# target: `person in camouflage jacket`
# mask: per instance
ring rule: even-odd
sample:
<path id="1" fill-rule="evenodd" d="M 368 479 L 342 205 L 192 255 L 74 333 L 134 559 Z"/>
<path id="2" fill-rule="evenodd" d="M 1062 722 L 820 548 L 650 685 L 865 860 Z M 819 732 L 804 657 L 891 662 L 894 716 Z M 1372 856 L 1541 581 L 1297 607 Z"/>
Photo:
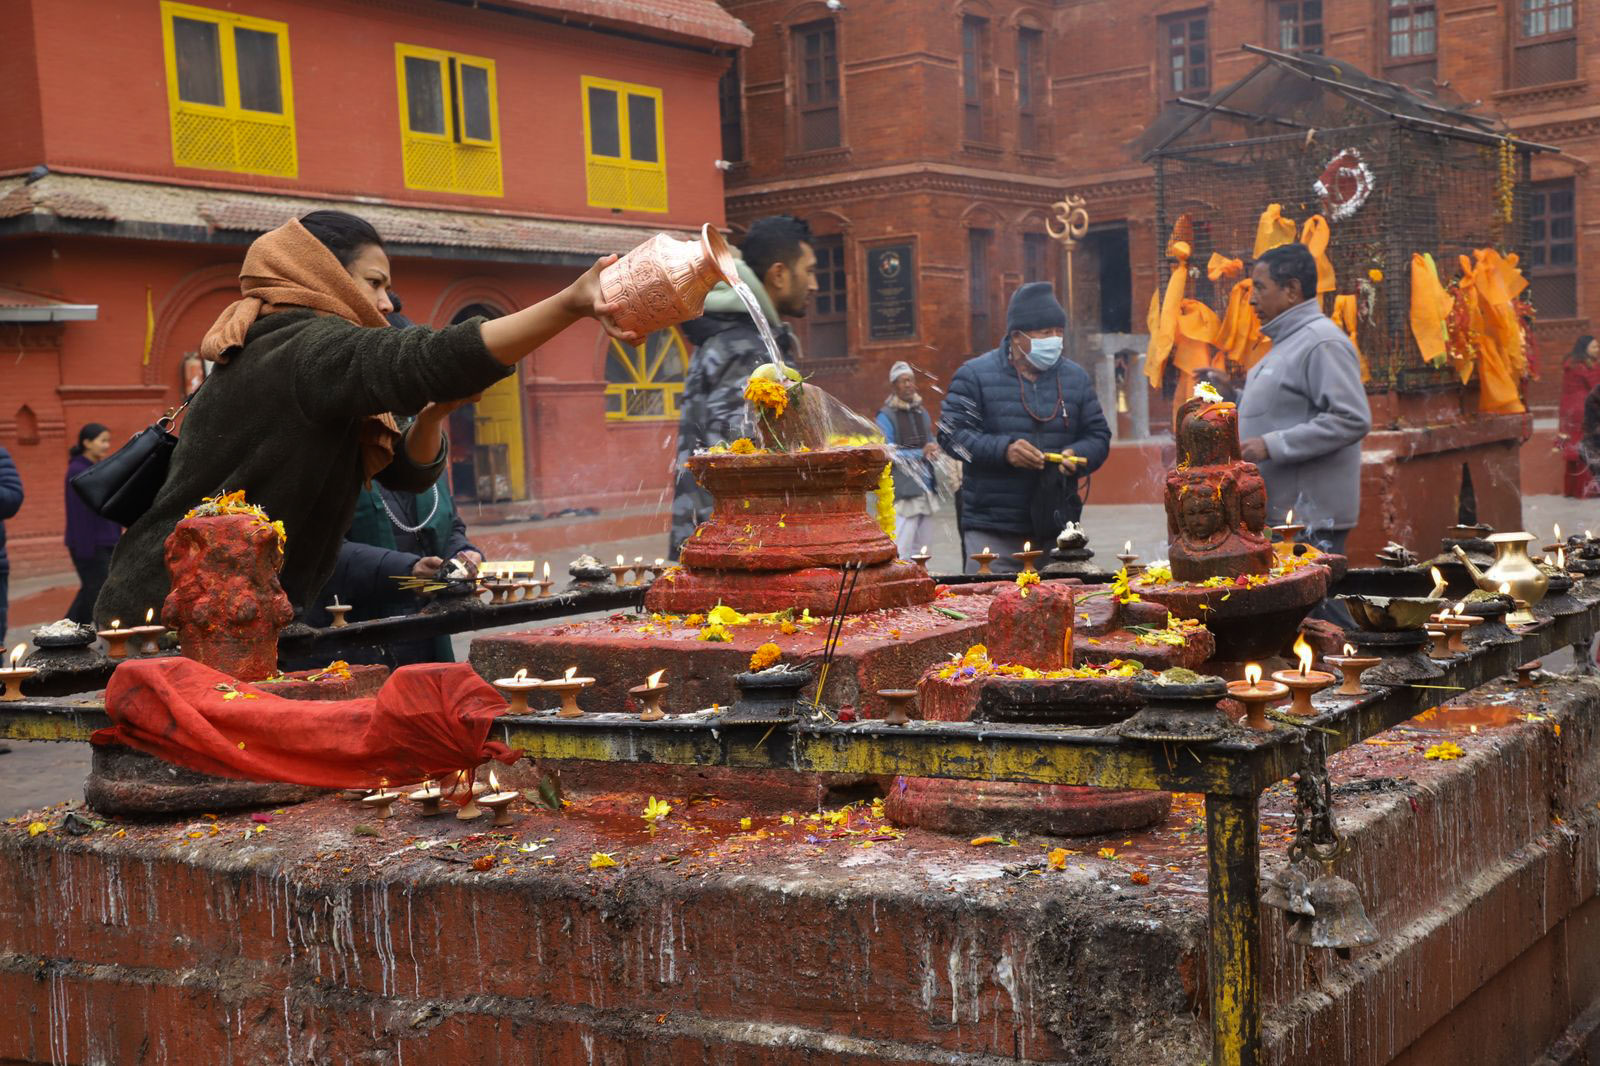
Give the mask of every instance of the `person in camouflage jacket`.
<path id="1" fill-rule="evenodd" d="M 680 417 L 669 550 L 670 558 L 677 559 L 683 542 L 709 517 L 713 501 L 688 470 L 683 460 L 701 449 L 751 435 L 743 392 L 751 371 L 771 360 L 756 326 L 742 301 L 729 285 L 720 282 L 707 297 L 702 316 L 681 326 L 686 337 L 696 348 L 686 373 L 683 393 L 679 399 Z M 753 222 L 741 246 L 742 258 L 737 262 L 740 278 L 750 287 L 776 337 L 785 362 L 792 365 L 800 359 L 799 345 L 792 331 L 779 316 L 803 317 L 815 282 L 814 271 L 816 261 L 807 224 L 790 216 L 774 216 Z"/>

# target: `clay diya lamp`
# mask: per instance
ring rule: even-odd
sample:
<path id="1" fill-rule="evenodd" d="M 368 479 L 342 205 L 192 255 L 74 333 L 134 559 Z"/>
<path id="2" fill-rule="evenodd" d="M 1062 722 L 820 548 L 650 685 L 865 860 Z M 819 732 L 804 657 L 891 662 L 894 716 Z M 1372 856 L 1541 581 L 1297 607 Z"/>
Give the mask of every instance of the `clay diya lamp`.
<path id="1" fill-rule="evenodd" d="M 539 678 L 529 678 L 527 669 L 521 669 L 513 677 L 497 679 L 492 684 L 508 700 L 508 714 L 526 714 L 530 712 L 528 697 L 531 691 L 542 687 L 543 683 Z"/>
<path id="2" fill-rule="evenodd" d="M 977 573 L 980 576 L 992 575 L 991 565 L 998 556 L 986 546 L 981 552 L 974 554 L 968 557 L 979 565 Z"/>
<path id="3" fill-rule="evenodd" d="M 931 554 L 927 546 L 922 546 L 918 552 L 910 557 L 911 561 L 923 566 L 925 569 L 931 558 Z"/>
<path id="4" fill-rule="evenodd" d="M 506 604 L 511 602 L 512 593 L 519 587 L 513 582 L 497 581 L 489 581 L 483 586 L 492 594 L 492 602 L 496 604 Z"/>
<path id="5" fill-rule="evenodd" d="M 1025 542 L 1023 550 L 1018 552 L 1012 553 L 1012 557 L 1018 561 L 1021 566 L 1021 573 L 1037 573 L 1035 563 L 1045 552 L 1031 548 L 1031 542 Z"/>
<path id="6" fill-rule="evenodd" d="M 1446 660 L 1452 657 L 1449 647 L 1451 633 L 1448 629 L 1438 625 L 1431 624 L 1424 629 L 1430 641 L 1430 645 L 1428 653 L 1430 658 L 1436 660 Z"/>
<path id="7" fill-rule="evenodd" d="M 1272 679 L 1288 687 L 1293 694 L 1293 700 L 1286 713 L 1300 717 L 1313 717 L 1317 714 L 1310 700 L 1313 694 L 1334 684 L 1336 680 L 1332 674 L 1312 669 L 1313 651 L 1301 635 L 1295 642 L 1294 649 L 1299 659 L 1299 668 L 1295 670 L 1280 670 L 1272 673 Z"/>
<path id="8" fill-rule="evenodd" d="M 382 782 L 379 789 L 361 799 L 363 806 L 376 812 L 376 817 L 381 820 L 387 820 L 392 816 L 392 805 L 401 798 L 401 792 L 388 790 L 386 782 Z"/>
<path id="9" fill-rule="evenodd" d="M 3 684 L 3 692 L 0 692 L 0 702 L 16 702 L 24 698 L 21 688 L 23 681 L 37 674 L 37 669 L 20 665 L 27 648 L 27 643 L 20 643 L 11 651 L 6 668 L 0 669 L 0 684 Z"/>
<path id="10" fill-rule="evenodd" d="M 553 583 L 550 574 L 550 566 L 548 562 L 543 563 L 542 578 L 537 582 L 538 588 L 538 595 L 541 599 L 548 594 Z"/>
<path id="11" fill-rule="evenodd" d="M 1296 540 L 1305 530 L 1306 526 L 1302 523 L 1294 523 L 1294 513 L 1291 508 L 1286 514 L 1283 524 L 1269 526 L 1271 531 L 1277 535 L 1277 539 L 1286 544 L 1293 544 Z"/>
<path id="12" fill-rule="evenodd" d="M 441 802 L 443 793 L 436 781 L 428 781 L 423 788 L 408 793 L 407 799 L 420 805 L 419 815 L 423 817 L 433 817 L 441 813 Z"/>
<path id="13" fill-rule="evenodd" d="M 332 618 L 331 627 L 340 628 L 347 626 L 348 622 L 346 617 L 353 608 L 349 605 L 342 605 L 335 595 L 333 603 L 325 608 Z"/>
<path id="14" fill-rule="evenodd" d="M 1533 688 L 1535 684 L 1534 673 L 1542 668 L 1542 660 L 1537 660 L 1520 665 L 1516 669 L 1518 688 Z"/>
<path id="15" fill-rule="evenodd" d="M 1117 553 L 1115 557 L 1119 560 L 1123 569 L 1131 576 L 1144 568 L 1137 563 L 1139 556 L 1131 550 L 1131 540 L 1126 542 L 1122 553 Z"/>
<path id="16" fill-rule="evenodd" d="M 544 681 L 540 687 L 556 694 L 562 702 L 556 716 L 562 718 L 574 718 L 583 716 L 584 712 L 577 703 L 577 697 L 580 691 L 594 684 L 595 678 L 576 677 L 576 666 L 568 668 L 565 675 L 561 678 Z"/>
<path id="17" fill-rule="evenodd" d="M 617 555 L 617 565 L 607 567 L 611 574 L 615 585 L 620 588 L 627 586 L 626 576 L 632 568 L 631 564 L 625 563 L 623 555 Z"/>
<path id="18" fill-rule="evenodd" d="M 492 826 L 503 827 L 512 824 L 512 818 L 509 809 L 513 802 L 521 795 L 515 790 L 502 791 L 492 767 L 488 773 L 488 792 L 477 798 L 477 804 L 488 809 L 493 813 Z"/>
<path id="19" fill-rule="evenodd" d="M 456 785 L 448 794 L 453 797 L 465 789 L 466 799 L 462 802 L 455 815 L 457 820 L 466 821 L 478 818 L 483 813 L 476 800 L 486 791 L 486 786 L 472 779 L 476 771 L 464 771 L 457 776 Z"/>
<path id="20" fill-rule="evenodd" d="M 98 631 L 97 636 L 104 640 L 107 646 L 107 657 L 113 660 L 120 660 L 126 658 L 128 654 L 128 642 L 135 635 L 133 629 L 125 629 L 121 627 L 120 620 L 113 619 L 109 629 Z"/>
<path id="21" fill-rule="evenodd" d="M 652 581 L 656 580 L 665 572 L 667 565 L 665 559 L 658 557 L 648 569 L 649 576 Z"/>
<path id="22" fill-rule="evenodd" d="M 1289 695 L 1289 687 L 1272 679 L 1263 681 L 1261 666 L 1250 662 L 1245 669 L 1245 680 L 1228 682 L 1227 688 L 1229 696 L 1245 706 L 1245 724 L 1249 727 L 1261 731 L 1271 731 L 1275 726 L 1265 718 L 1265 708 Z"/>
<path id="23" fill-rule="evenodd" d="M 875 693 L 886 703 L 887 711 L 880 721 L 886 725 L 903 726 L 911 724 L 912 720 L 908 712 L 910 705 L 920 696 L 917 689 L 884 689 Z"/>
<path id="24" fill-rule="evenodd" d="M 1338 668 L 1343 682 L 1334 694 L 1348 696 L 1358 696 L 1367 694 L 1367 690 L 1362 686 L 1361 678 L 1366 671 L 1382 663 L 1381 657 L 1357 655 L 1353 645 L 1345 643 L 1342 655 L 1325 657 L 1324 662 Z"/>
<path id="25" fill-rule="evenodd" d="M 137 642 L 137 652 L 141 655 L 154 655 L 159 653 L 159 641 L 162 635 L 167 631 L 165 625 L 153 624 L 153 608 L 147 610 L 145 624 L 139 626 L 131 627 L 128 632 L 134 635 L 133 639 Z"/>
<path id="26" fill-rule="evenodd" d="M 630 688 L 628 693 L 634 697 L 644 706 L 638 718 L 642 722 L 660 721 L 667 716 L 660 705 L 670 686 L 659 681 L 665 670 L 659 670 L 648 677 L 646 683 Z"/>
<path id="27" fill-rule="evenodd" d="M 1483 617 L 1464 615 L 1464 603 L 1457 603 L 1453 611 L 1446 610 L 1429 618 L 1432 627 L 1444 630 L 1448 638 L 1446 649 L 1450 655 L 1464 654 L 1467 650 L 1463 637 L 1465 631 L 1483 622 Z"/>

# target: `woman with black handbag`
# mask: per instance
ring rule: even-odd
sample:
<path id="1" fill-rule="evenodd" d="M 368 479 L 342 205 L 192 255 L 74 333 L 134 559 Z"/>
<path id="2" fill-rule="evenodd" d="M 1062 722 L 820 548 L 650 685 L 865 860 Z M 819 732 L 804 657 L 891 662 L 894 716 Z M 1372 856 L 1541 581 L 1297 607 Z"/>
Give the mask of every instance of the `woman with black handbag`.
<path id="1" fill-rule="evenodd" d="M 122 525 L 96 513 L 74 492 L 68 490 L 65 494 L 65 543 L 80 580 L 80 587 L 67 611 L 66 618 L 81 624 L 92 622 L 94 605 L 108 574 L 112 552 L 122 536 Z M 109 428 L 99 423 L 88 423 L 79 430 L 76 443 L 71 450 L 66 476 L 69 487 L 73 479 L 104 459 L 111 452 L 111 434 Z"/>
<path id="2" fill-rule="evenodd" d="M 598 273 L 616 257 L 604 257 L 559 294 L 494 321 L 476 318 L 438 330 L 388 328 L 390 264 L 379 235 L 365 220 L 342 212 L 319 210 L 259 237 L 246 254 L 240 277 L 243 298 L 226 309 L 201 341 L 200 354 L 215 366 L 189 405 L 165 479 L 149 510 L 130 526 L 112 558 L 110 575 L 95 608 L 96 621 L 141 620 L 152 606 L 159 613 L 169 588 L 162 547 L 177 523 L 205 497 L 239 490 L 287 528 L 281 586 L 297 608 L 313 601 L 332 571 L 362 485 L 374 480 L 402 491 L 423 492 L 439 477 L 449 459 L 442 428 L 452 410 L 510 374 L 518 361 L 582 318 L 595 318 L 618 339 L 635 344 L 640 338 L 616 329 L 599 297 Z M 393 415 L 418 415 L 402 436 Z"/>

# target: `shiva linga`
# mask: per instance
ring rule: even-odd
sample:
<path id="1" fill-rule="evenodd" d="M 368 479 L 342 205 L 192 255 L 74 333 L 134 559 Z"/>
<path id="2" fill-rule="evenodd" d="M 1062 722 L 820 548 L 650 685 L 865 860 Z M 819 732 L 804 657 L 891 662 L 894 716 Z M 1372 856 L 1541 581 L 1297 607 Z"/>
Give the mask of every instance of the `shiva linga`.
<path id="1" fill-rule="evenodd" d="M 376 817 L 381 820 L 387 820 L 392 816 L 392 805 L 401 798 L 401 793 L 397 791 L 389 791 L 388 786 L 388 781 L 380 781 L 380 786 L 378 790 L 363 797 L 361 801 L 364 807 L 376 812 Z"/>
<path id="2" fill-rule="evenodd" d="M 662 683 L 660 679 L 666 671 L 662 669 L 655 672 L 649 676 L 644 684 L 630 688 L 628 692 L 644 706 L 638 718 L 642 722 L 660 721 L 666 717 L 661 705 L 663 699 L 670 688 L 668 684 Z"/>
<path id="3" fill-rule="evenodd" d="M 21 688 L 23 681 L 36 675 L 38 669 L 20 665 L 28 646 L 25 642 L 14 647 L 10 653 L 8 665 L 0 671 L 0 684 L 3 684 L 3 693 L 0 693 L 0 702 L 16 702 L 24 698 Z"/>
<path id="4" fill-rule="evenodd" d="M 444 794 L 437 781 L 428 781 L 420 789 L 410 792 L 406 799 L 419 804 L 419 815 L 423 817 L 437 816 L 441 811 L 441 801 Z"/>
<path id="5" fill-rule="evenodd" d="M 120 619 L 113 619 L 108 629 L 98 631 L 97 636 L 104 640 L 107 646 L 107 658 L 114 660 L 120 660 L 126 658 L 128 654 L 128 643 L 135 635 L 133 630 L 122 628 Z"/>
<path id="6" fill-rule="evenodd" d="M 1273 680 L 1285 685 L 1293 692 L 1293 700 L 1286 713 L 1303 718 L 1315 717 L 1316 713 L 1311 701 L 1313 694 L 1333 684 L 1336 680 L 1332 674 L 1312 669 L 1313 652 L 1302 636 L 1298 636 L 1293 648 L 1299 660 L 1298 670 L 1278 670 L 1271 675 Z"/>
<path id="7" fill-rule="evenodd" d="M 1022 573 L 1037 573 L 1035 563 L 1045 553 L 1041 550 L 1033 549 L 1030 541 L 1025 541 L 1022 551 L 1012 553 L 1012 557 L 1020 563 Z"/>
<path id="8" fill-rule="evenodd" d="M 1367 694 L 1368 690 L 1363 687 L 1361 679 L 1366 671 L 1381 664 L 1383 660 L 1377 656 L 1364 656 L 1358 655 L 1355 647 L 1349 643 L 1344 643 L 1342 656 L 1326 656 L 1324 662 L 1339 669 L 1343 684 L 1335 691 L 1335 695 L 1358 696 Z"/>
<path id="9" fill-rule="evenodd" d="M 494 681 L 493 685 L 508 700 L 508 714 L 527 714 L 531 710 L 527 699 L 531 691 L 542 687 L 544 683 L 539 678 L 529 678 L 527 669 L 519 669 L 515 675 L 509 678 L 501 678 Z"/>
<path id="10" fill-rule="evenodd" d="M 1282 683 L 1272 680 L 1263 681 L 1262 668 L 1257 663 L 1248 663 L 1245 668 L 1245 680 L 1229 682 L 1227 686 L 1228 695 L 1245 706 L 1245 724 L 1249 727 L 1261 731 L 1271 731 L 1274 727 L 1265 715 L 1265 708 L 1289 695 L 1289 688 Z"/>
<path id="11" fill-rule="evenodd" d="M 145 624 L 139 626 L 131 627 L 128 631 L 138 643 L 138 655 L 154 655 L 160 653 L 159 640 L 167 631 L 166 626 L 153 623 L 154 609 L 149 608 L 146 615 Z"/>
<path id="12" fill-rule="evenodd" d="M 594 684 L 595 679 L 591 677 L 576 677 L 577 666 L 567 668 L 565 675 L 561 678 L 544 681 L 540 687 L 556 694 L 562 702 L 556 716 L 562 718 L 574 718 L 583 716 L 584 712 L 577 703 L 577 696 L 584 689 Z"/>
<path id="13" fill-rule="evenodd" d="M 490 810 L 493 815 L 491 825 L 495 827 L 504 827 L 513 823 L 509 808 L 521 794 L 514 790 L 501 790 L 495 771 L 492 766 L 488 773 L 488 791 L 477 799 L 477 804 Z"/>
<path id="14" fill-rule="evenodd" d="M 1526 532 L 1493 534 L 1486 539 L 1497 551 L 1496 561 L 1485 571 L 1479 569 L 1459 545 L 1453 548 L 1454 553 L 1466 568 L 1477 586 L 1485 591 L 1509 593 L 1517 602 L 1517 608 L 1506 620 L 1512 624 L 1526 624 L 1534 621 L 1530 608 L 1544 598 L 1550 582 L 1549 576 L 1529 557 L 1527 549 L 1534 537 Z"/>
<path id="15" fill-rule="evenodd" d="M 1176 617 L 1203 622 L 1216 638 L 1216 659 L 1235 662 L 1261 659 L 1278 651 L 1285 633 L 1295 631 L 1308 612 L 1325 596 L 1333 575 L 1328 562 L 1281 558 L 1266 535 L 1267 491 L 1256 465 L 1241 459 L 1236 406 L 1201 390 L 1178 408 L 1176 421 L 1177 465 L 1167 473 L 1164 501 L 1169 539 L 1170 583 L 1140 583 L 1136 590 L 1145 599 L 1165 607 Z"/>
<path id="16" fill-rule="evenodd" d="M 971 560 L 977 563 L 979 568 L 977 574 L 981 576 L 992 575 L 991 567 L 994 560 L 998 558 L 997 554 L 991 552 L 989 547 L 985 546 L 982 551 L 968 556 Z"/>

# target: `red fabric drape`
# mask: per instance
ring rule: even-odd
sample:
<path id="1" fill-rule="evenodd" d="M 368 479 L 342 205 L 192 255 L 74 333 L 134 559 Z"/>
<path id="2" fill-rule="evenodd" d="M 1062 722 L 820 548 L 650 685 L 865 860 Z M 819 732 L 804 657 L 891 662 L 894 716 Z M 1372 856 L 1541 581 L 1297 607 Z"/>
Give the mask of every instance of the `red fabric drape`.
<path id="1" fill-rule="evenodd" d="M 189 769 L 224 777 L 335 788 L 373 788 L 421 781 L 472 768 L 492 758 L 511 764 L 520 754 L 487 737 L 494 718 L 506 711 L 506 701 L 466 664 L 428 664 L 404 667 L 394 673 L 375 698 L 325 702 L 289 700 L 272 694 L 272 686 L 244 683 L 185 657 L 125 661 L 116 668 L 106 693 L 106 709 L 114 725 L 93 735 L 94 744 L 119 743 Z"/>

